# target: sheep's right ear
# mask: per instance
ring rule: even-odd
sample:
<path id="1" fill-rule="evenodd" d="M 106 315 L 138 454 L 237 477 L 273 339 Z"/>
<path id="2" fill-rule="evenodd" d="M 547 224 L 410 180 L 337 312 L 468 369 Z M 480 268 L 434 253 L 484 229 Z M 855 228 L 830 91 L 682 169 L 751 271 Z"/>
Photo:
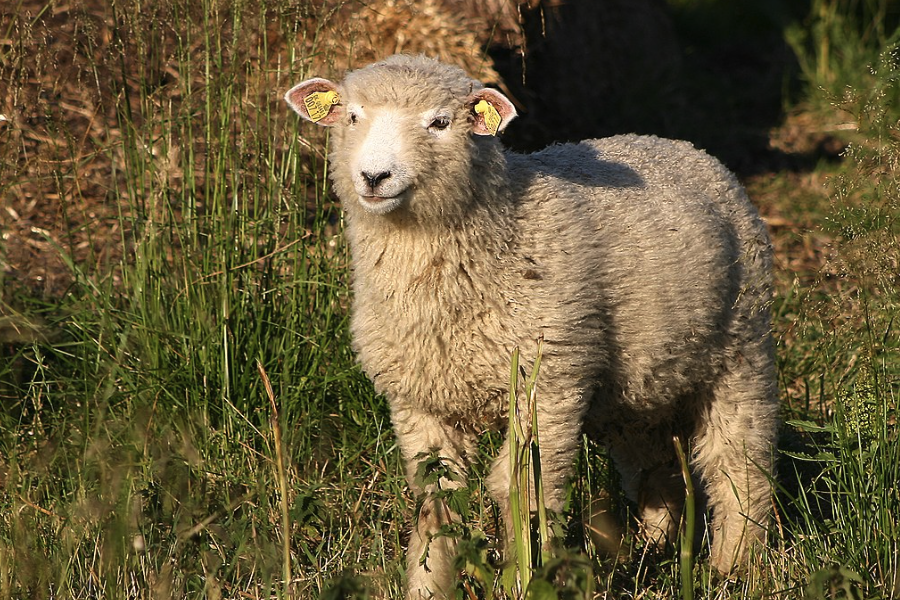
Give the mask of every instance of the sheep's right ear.
<path id="1" fill-rule="evenodd" d="M 467 105 L 471 107 L 471 115 L 473 126 L 473 132 L 478 135 L 497 135 L 518 115 L 511 101 L 499 91 L 489 88 L 482 88 L 471 94 L 467 100 Z"/>
<path id="2" fill-rule="evenodd" d="M 293 87 L 283 97 L 290 107 L 304 118 L 320 125 L 327 126 L 335 125 L 341 118 L 345 112 L 342 103 L 339 86 L 329 80 L 321 78 L 314 78 L 305 81 Z"/>

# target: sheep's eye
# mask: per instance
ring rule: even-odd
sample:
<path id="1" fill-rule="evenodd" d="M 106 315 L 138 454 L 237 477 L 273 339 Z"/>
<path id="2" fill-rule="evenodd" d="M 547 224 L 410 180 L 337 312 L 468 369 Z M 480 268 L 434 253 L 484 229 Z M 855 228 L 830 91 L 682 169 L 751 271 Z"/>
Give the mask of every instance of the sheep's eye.
<path id="1" fill-rule="evenodd" d="M 353 125 L 357 124 L 358 120 L 358 116 L 356 114 L 351 112 L 350 114 L 349 112 L 349 122 L 352 126 Z"/>
<path id="2" fill-rule="evenodd" d="M 429 126 L 429 129 L 437 130 L 439 131 L 447 129 L 450 125 L 450 119 L 447 117 L 441 116 L 433 119 Z"/>

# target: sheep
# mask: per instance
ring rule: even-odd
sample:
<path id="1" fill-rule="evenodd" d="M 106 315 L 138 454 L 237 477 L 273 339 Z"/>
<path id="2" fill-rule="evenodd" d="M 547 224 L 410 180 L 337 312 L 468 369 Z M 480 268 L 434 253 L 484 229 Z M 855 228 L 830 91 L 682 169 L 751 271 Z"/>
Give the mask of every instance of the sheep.
<path id="1" fill-rule="evenodd" d="M 772 252 L 766 229 L 736 177 L 714 159 L 686 142 L 632 134 L 555 146 L 527 156 L 504 150 L 497 136 L 517 114 L 510 100 L 454 67 L 423 56 L 399 55 L 348 73 L 340 85 L 319 77 L 304 81 L 286 92 L 286 103 L 304 118 L 331 128 L 330 179 L 343 207 L 353 273 L 351 331 L 357 359 L 377 390 L 387 397 L 410 488 L 422 501 L 408 544 L 408 598 L 445 598 L 453 591 L 454 540 L 436 535 L 440 527 L 459 518 L 433 492 L 463 486 L 480 433 L 503 430 L 507 421 L 510 354 L 517 346 L 526 360 L 535 360 L 539 337 L 544 345 L 536 407 L 546 508 L 561 512 L 583 432 L 604 444 L 621 474 L 623 492 L 638 505 L 641 528 L 652 545 L 664 546 L 676 538 L 685 494 L 672 439 L 689 439 L 693 474 L 701 482 L 712 516 L 711 565 L 724 574 L 747 565 L 752 546 L 765 542 L 777 421 L 777 392 L 770 322 Z M 486 487 L 509 525 L 509 439 L 486 476 Z M 456 475 L 426 486 L 416 475 L 418 462 L 431 451 Z"/>

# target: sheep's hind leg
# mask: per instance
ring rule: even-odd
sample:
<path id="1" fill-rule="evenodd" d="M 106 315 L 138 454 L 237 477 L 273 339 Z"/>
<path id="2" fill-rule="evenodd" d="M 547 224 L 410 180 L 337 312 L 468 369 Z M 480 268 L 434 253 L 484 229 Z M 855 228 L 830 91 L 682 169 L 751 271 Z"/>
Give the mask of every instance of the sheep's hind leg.
<path id="1" fill-rule="evenodd" d="M 578 395 L 573 397 L 537 404 L 541 479 L 545 508 L 558 514 L 563 511 L 566 498 L 566 485 L 574 469 L 581 435 Z M 510 500 L 510 438 L 508 433 L 501 451 L 493 462 L 486 484 L 491 495 L 499 506 L 505 527 L 507 554 L 511 549 L 514 537 Z M 529 487 L 530 511 L 537 512 L 537 499 L 532 470 Z M 530 426 L 525 422 L 524 428 L 530 431 Z"/>
<path id="2" fill-rule="evenodd" d="M 637 504 L 643 534 L 651 545 L 661 549 L 668 543 L 674 543 L 677 538 L 685 497 L 685 488 L 683 476 L 674 448 L 671 432 L 667 428 L 645 429 L 630 428 L 607 440 L 609 451 L 620 473 L 623 490 L 628 498 Z"/>
<path id="3" fill-rule="evenodd" d="M 475 442 L 472 436 L 429 415 L 413 410 L 395 410 L 392 416 L 395 430 L 405 464 L 408 482 L 418 501 L 419 507 L 410 536 L 407 558 L 407 574 L 408 596 L 410 600 L 442 599 L 450 596 L 456 577 L 452 564 L 456 553 L 456 539 L 437 534 L 442 526 L 457 521 L 460 517 L 450 509 L 444 500 L 435 495 L 441 490 L 459 489 L 466 486 L 466 458 L 474 450 Z M 441 465 L 434 465 L 436 472 L 444 471 L 444 475 L 433 481 L 425 481 L 419 468 L 423 461 L 429 461 L 432 457 L 439 458 Z"/>
<path id="4" fill-rule="evenodd" d="M 727 574 L 736 566 L 744 566 L 748 560 L 750 547 L 763 541 L 771 504 L 771 485 L 769 479 L 773 465 L 773 449 L 776 433 L 777 401 L 772 364 L 767 352 L 760 352 L 755 365 L 745 357 L 731 366 L 714 389 L 709 408 L 700 415 L 700 426 L 695 438 L 694 463 L 704 482 L 709 505 L 712 511 L 712 546 L 710 559 L 712 566 L 720 572 Z"/>

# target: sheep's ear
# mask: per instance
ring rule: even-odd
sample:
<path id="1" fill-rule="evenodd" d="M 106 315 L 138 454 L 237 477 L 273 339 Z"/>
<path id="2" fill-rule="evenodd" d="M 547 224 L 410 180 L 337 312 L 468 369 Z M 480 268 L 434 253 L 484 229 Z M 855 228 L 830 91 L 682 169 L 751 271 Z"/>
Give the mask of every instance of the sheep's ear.
<path id="1" fill-rule="evenodd" d="M 471 107 L 471 113 L 473 121 L 473 132 L 478 135 L 495 135 L 504 130 L 511 120 L 518 115 L 511 101 L 498 91 L 490 88 L 483 88 L 473 93 L 467 100 L 467 105 Z"/>
<path id="2" fill-rule="evenodd" d="M 333 126 L 340 120 L 344 113 L 339 86 L 329 80 L 321 78 L 314 78 L 305 81 L 293 87 L 283 97 L 290 107 L 304 118 L 320 125 L 327 126 Z"/>

